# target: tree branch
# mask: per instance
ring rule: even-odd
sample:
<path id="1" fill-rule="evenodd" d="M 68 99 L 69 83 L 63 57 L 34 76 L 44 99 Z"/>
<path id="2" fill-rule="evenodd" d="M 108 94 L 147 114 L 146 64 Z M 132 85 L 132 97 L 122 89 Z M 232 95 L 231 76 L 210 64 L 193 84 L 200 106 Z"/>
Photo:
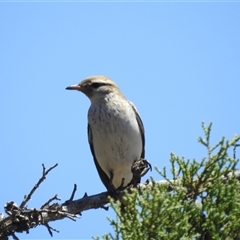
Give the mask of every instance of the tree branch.
<path id="1" fill-rule="evenodd" d="M 11 236 L 17 240 L 16 232 L 24 232 L 24 231 L 28 233 L 30 229 L 35 227 L 39 225 L 45 225 L 48 231 L 52 237 L 53 231 L 57 232 L 59 231 L 50 227 L 49 222 L 59 220 L 64 218 L 68 218 L 74 221 L 80 216 L 82 212 L 87 210 L 92 209 L 102 208 L 106 210 L 108 209 L 105 205 L 109 203 L 109 196 L 108 192 L 104 192 L 95 195 L 89 196 L 85 193 L 81 199 L 73 200 L 77 187 L 75 184 L 70 199 L 61 204 L 55 202 L 60 200 L 57 195 L 51 198 L 42 205 L 40 209 L 34 209 L 36 208 L 28 209 L 25 207 L 27 202 L 32 196 L 35 191 L 46 178 L 46 175 L 53 169 L 57 166 L 57 164 L 50 168 L 46 172 L 46 170 L 43 164 L 43 173 L 37 184 L 35 185 L 27 196 L 25 196 L 23 201 L 19 207 L 12 201 L 8 202 L 4 207 L 5 211 L 8 216 L 0 215 L 0 239 L 9 239 L 6 237 Z M 167 185 L 170 192 L 181 179 L 177 179 L 175 180 L 162 180 L 154 182 L 154 185 Z M 153 188 L 153 183 L 148 181 L 145 183 L 139 184 L 138 187 L 139 190 L 143 190 L 146 188 Z M 240 172 L 235 172 L 235 177 L 240 181 Z M 223 181 L 227 180 L 228 176 L 223 176 Z M 120 199 L 123 195 L 123 192 L 119 192 Z"/>

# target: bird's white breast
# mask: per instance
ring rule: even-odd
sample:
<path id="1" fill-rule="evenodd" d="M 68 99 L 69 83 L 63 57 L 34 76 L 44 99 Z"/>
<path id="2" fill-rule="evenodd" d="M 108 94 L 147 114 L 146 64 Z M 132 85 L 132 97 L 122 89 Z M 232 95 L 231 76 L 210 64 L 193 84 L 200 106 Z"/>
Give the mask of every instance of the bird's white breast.
<path id="1" fill-rule="evenodd" d="M 112 171 L 114 176 L 113 180 L 113 184 L 116 188 L 120 186 L 123 178 L 124 178 L 124 187 L 131 181 L 132 177 L 131 169 L 132 163 L 140 158 L 143 146 L 142 145 L 142 140 L 140 131 L 134 110 L 130 104 L 126 99 L 119 99 L 116 97 L 107 101 L 92 103 L 88 113 L 88 119 L 92 132 L 92 138 L 95 155 L 98 162 L 103 171 L 110 177 L 110 172 Z"/>

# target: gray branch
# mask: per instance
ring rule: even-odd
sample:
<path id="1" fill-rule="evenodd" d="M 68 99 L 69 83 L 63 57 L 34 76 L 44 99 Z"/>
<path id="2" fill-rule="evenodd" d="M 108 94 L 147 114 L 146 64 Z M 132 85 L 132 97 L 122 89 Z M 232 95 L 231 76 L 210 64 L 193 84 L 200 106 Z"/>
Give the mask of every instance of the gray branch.
<path id="1" fill-rule="evenodd" d="M 59 220 L 65 218 L 69 218 L 74 221 L 81 216 L 82 212 L 92 209 L 102 208 L 106 210 L 108 209 L 106 205 L 109 203 L 109 196 L 108 192 L 104 192 L 95 195 L 89 196 L 85 193 L 83 197 L 77 200 L 73 200 L 76 190 L 76 185 L 75 185 L 72 193 L 70 199 L 61 204 L 55 202 L 60 200 L 57 195 L 50 199 L 45 203 L 44 203 L 40 209 L 34 209 L 36 208 L 29 209 L 25 207 L 28 200 L 29 200 L 33 193 L 45 179 L 47 174 L 53 169 L 56 165 L 50 168 L 46 171 L 43 164 L 43 172 L 42 176 L 38 182 L 24 199 L 19 208 L 15 202 L 11 201 L 6 204 L 4 208 L 7 216 L 0 214 L 0 240 L 4 239 L 8 240 L 8 236 L 12 236 L 16 240 L 19 238 L 15 235 L 16 233 L 26 232 L 28 233 L 30 229 L 35 227 L 39 225 L 45 225 L 51 236 L 53 231 L 59 232 L 57 230 L 50 227 L 49 222 Z M 176 186 L 178 181 L 181 181 L 181 179 L 177 179 L 175 180 L 164 180 L 156 181 L 154 184 L 161 185 L 167 185 L 170 192 Z M 147 188 L 152 188 L 153 186 L 152 182 L 147 182 L 138 185 L 138 189 L 141 191 Z M 240 172 L 236 172 L 235 177 L 240 181 Z M 119 197 L 123 196 L 123 192 L 120 192 Z M 223 177 L 223 181 L 227 180 L 227 177 Z"/>

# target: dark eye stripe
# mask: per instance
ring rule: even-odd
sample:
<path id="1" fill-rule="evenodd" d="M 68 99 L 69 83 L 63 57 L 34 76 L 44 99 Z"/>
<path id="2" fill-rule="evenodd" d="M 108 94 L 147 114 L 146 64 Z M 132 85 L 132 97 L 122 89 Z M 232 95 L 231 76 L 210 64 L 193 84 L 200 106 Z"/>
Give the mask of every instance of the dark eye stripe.
<path id="1" fill-rule="evenodd" d="M 94 83 L 93 84 L 92 82 L 91 87 L 96 88 L 100 87 L 102 84 L 103 86 L 103 84 L 96 82 Z"/>
<path id="2" fill-rule="evenodd" d="M 99 82 L 95 82 L 91 84 L 91 87 L 97 89 L 95 88 L 99 88 L 101 86 L 111 85 L 109 83 Z"/>

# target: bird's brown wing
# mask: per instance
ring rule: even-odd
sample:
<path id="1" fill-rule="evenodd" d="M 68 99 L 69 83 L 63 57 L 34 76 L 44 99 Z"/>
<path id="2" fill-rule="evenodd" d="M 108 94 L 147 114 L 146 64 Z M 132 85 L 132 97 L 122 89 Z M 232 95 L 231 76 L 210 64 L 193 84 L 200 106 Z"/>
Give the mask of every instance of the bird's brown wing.
<path id="1" fill-rule="evenodd" d="M 129 102 L 133 109 L 135 113 L 137 122 L 141 133 L 142 143 L 142 149 L 141 158 L 144 158 L 145 156 L 145 132 L 143 123 L 137 110 L 135 106 L 132 102 L 129 101 Z"/>
<path id="2" fill-rule="evenodd" d="M 93 155 L 94 162 L 97 169 L 99 175 L 102 182 L 105 186 L 108 189 L 110 181 L 109 177 L 106 174 L 101 168 L 99 164 L 98 163 L 97 159 L 95 155 L 93 143 L 92 131 L 90 126 L 88 123 L 88 139 L 92 155 Z"/>

